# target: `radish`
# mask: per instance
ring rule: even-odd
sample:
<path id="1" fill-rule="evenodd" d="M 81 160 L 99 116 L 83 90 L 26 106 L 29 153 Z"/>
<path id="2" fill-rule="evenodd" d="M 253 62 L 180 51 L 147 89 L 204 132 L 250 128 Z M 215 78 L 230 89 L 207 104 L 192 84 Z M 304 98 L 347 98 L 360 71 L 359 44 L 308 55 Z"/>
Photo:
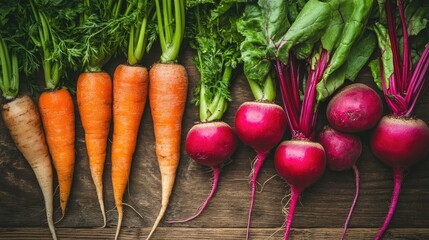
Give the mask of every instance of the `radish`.
<path id="1" fill-rule="evenodd" d="M 424 158 L 428 153 L 429 129 L 425 122 L 413 116 L 413 112 L 417 102 L 429 85 L 429 45 L 426 44 L 427 40 L 410 43 L 411 38 L 416 40 L 420 37 L 424 39 L 427 22 L 423 11 L 414 11 L 423 7 L 429 7 L 427 1 L 411 1 L 406 4 L 399 0 L 395 4 L 390 0 L 379 2 L 380 12 L 384 12 L 387 20 L 387 27 L 377 21 L 372 27 L 378 38 L 379 54 L 378 60 L 374 60 L 370 64 L 371 71 L 377 85 L 383 92 L 387 105 L 391 111 L 391 114 L 382 118 L 372 134 L 370 142 L 372 151 L 376 157 L 389 166 L 393 168 L 394 187 L 388 213 L 375 238 L 380 240 L 387 229 L 395 211 L 401 188 L 404 172 L 408 168 Z M 396 7 L 398 13 L 394 12 Z"/>
<path id="2" fill-rule="evenodd" d="M 311 185 L 319 179 L 323 174 L 325 170 L 326 160 L 324 147 L 318 143 L 305 140 L 291 140 L 282 142 L 278 147 L 275 153 L 275 166 L 278 173 L 291 187 L 291 199 L 285 229 L 285 239 L 288 239 L 295 210 L 298 200 L 303 190 Z"/>
<path id="3" fill-rule="evenodd" d="M 395 211 L 405 170 L 426 156 L 429 150 L 429 129 L 425 122 L 412 115 L 418 100 L 428 87 L 429 83 L 429 45 L 424 41 L 417 41 L 411 45 L 410 40 L 425 36 L 423 29 L 427 29 L 427 21 L 418 20 L 427 18 L 426 12 L 415 10 L 422 8 L 422 4 L 428 4 L 423 1 L 411 1 L 406 3 L 400 0 L 393 4 L 391 0 L 379 1 L 380 12 L 384 12 L 387 19 L 387 27 L 377 21 L 372 27 L 378 37 L 379 57 L 370 63 L 371 72 L 377 85 L 383 92 L 387 105 L 391 111 L 391 114 L 382 118 L 371 136 L 370 144 L 373 154 L 387 165 L 393 168 L 394 186 L 389 210 L 383 224 L 374 239 L 380 239 L 386 231 Z M 395 5 L 398 13 L 395 12 Z M 380 22 L 385 22 L 385 18 Z"/>
<path id="4" fill-rule="evenodd" d="M 383 107 L 381 99 L 377 93 L 371 88 L 361 83 L 355 83 L 345 87 L 330 100 L 326 110 L 327 114 L 327 118 L 331 126 L 337 130 L 344 132 L 359 132 L 367 130 L 375 126 L 381 117 L 383 112 Z"/>
<path id="5" fill-rule="evenodd" d="M 319 103 L 327 98 L 348 79 L 353 80 L 369 58 L 375 46 L 375 38 L 365 32 L 365 26 L 372 4 L 372 0 L 348 3 L 342 2 L 333 3 L 315 0 L 308 1 L 304 6 L 302 2 L 289 3 L 279 0 L 260 0 L 257 5 L 249 4 L 238 24 L 239 31 L 245 36 L 245 40 L 241 43 L 241 53 L 244 64 L 244 71 L 255 99 L 260 99 L 269 91 L 265 91 L 271 77 L 273 64 L 279 81 L 287 122 L 292 134 L 292 141 L 281 143 L 275 157 L 276 167 L 279 173 L 292 187 L 293 198 L 290 209 L 294 209 L 301 191 L 320 178 L 324 171 L 326 163 L 323 147 L 319 144 L 312 142 L 316 134 L 317 110 Z M 256 175 L 262 150 L 266 150 L 274 140 L 259 140 L 253 132 L 260 128 L 247 124 L 239 129 L 241 111 L 248 110 L 240 108 L 236 118 L 236 128 L 238 136 L 247 144 L 252 144 L 258 154 L 254 175 Z M 298 59 L 310 60 L 307 65 L 310 69 L 303 79 L 301 69 L 304 64 L 299 63 Z M 285 239 L 289 238 L 289 233 L 294 210 L 287 219 Z M 263 126 L 267 118 L 252 118 L 252 122 L 265 120 L 257 125 Z M 248 219 L 247 238 L 249 233 L 251 208 Z M 288 12 L 292 9 L 301 9 L 298 14 L 294 12 Z M 274 124 L 268 135 L 277 130 Z M 246 138 L 242 137 L 240 133 L 246 134 Z M 362 35 L 360 42 L 355 41 Z M 299 165 L 291 168 L 292 163 Z M 294 174 L 296 169 L 301 174 Z M 313 154 L 318 156 L 313 159 Z"/>
<path id="6" fill-rule="evenodd" d="M 197 52 L 194 61 L 200 73 L 200 80 L 194 92 L 195 99 L 194 100 L 199 109 L 200 122 L 194 125 L 187 134 L 185 146 L 187 154 L 194 160 L 200 164 L 211 168 L 213 172 L 214 178 L 212 188 L 209 194 L 195 214 L 182 220 L 172 220 L 167 223 L 183 223 L 194 219 L 200 215 L 207 206 L 217 189 L 221 167 L 224 162 L 231 158 L 237 146 L 237 142 L 235 134 L 232 128 L 226 123 L 220 120 L 227 108 L 228 103 L 231 99 L 229 88 L 233 72 L 238 61 L 238 43 L 229 37 L 232 35 L 238 35 L 236 27 L 236 21 L 242 9 L 242 4 L 230 4 L 229 8 L 223 8 L 221 15 L 214 16 L 219 10 L 218 6 L 209 4 L 188 2 L 188 15 L 196 20 L 190 26 L 193 36 L 190 37 L 191 45 Z M 217 31 L 222 26 L 226 31 Z"/>
<path id="7" fill-rule="evenodd" d="M 358 136 L 347 133 L 343 133 L 336 130 L 332 128 L 327 124 L 319 134 L 319 141 L 325 150 L 327 159 L 327 166 L 332 170 L 337 171 L 341 171 L 346 170 L 351 168 L 354 170 L 355 178 L 355 185 L 356 191 L 354 199 L 349 211 L 349 213 L 345 223 L 341 239 L 344 239 L 347 229 L 349 223 L 359 195 L 359 171 L 356 165 L 356 163 L 361 154 L 362 150 L 362 144 L 360 139 Z"/>
<path id="8" fill-rule="evenodd" d="M 323 175 L 326 165 L 326 156 L 324 148 L 320 143 L 314 142 L 316 131 L 319 104 L 333 94 L 337 88 L 343 84 L 346 78 L 352 81 L 371 54 L 376 41 L 365 32 L 365 23 L 371 9 L 372 1 L 363 1 L 349 5 L 342 3 L 337 3 L 342 6 L 334 6 L 329 3 L 314 0 L 310 0 L 305 5 L 288 30 L 281 37 L 279 42 L 275 42 L 276 52 L 275 68 L 279 80 L 283 103 L 286 113 L 288 124 L 292 134 L 292 140 L 282 142 L 277 149 L 275 155 L 275 166 L 278 172 L 291 187 L 291 200 L 285 226 L 284 239 L 288 239 L 297 202 L 302 191 L 313 184 Z M 274 6 L 267 0 L 264 11 L 276 11 Z M 302 78 L 301 66 L 308 66 L 308 73 Z M 336 19 L 345 19 L 346 23 L 339 27 Z M 307 59 L 310 61 L 305 65 L 300 63 L 298 59 Z M 365 56 L 362 61 L 356 59 L 357 55 Z M 359 35 L 363 37 L 357 42 Z M 268 12 L 263 15 L 271 16 Z M 349 20 L 354 24 L 347 24 Z M 350 12 L 343 10 L 349 8 Z M 354 25 L 357 21 L 360 25 Z"/>
<path id="9" fill-rule="evenodd" d="M 251 187 L 251 200 L 248 214 L 247 235 L 247 239 L 249 235 L 250 221 L 255 197 L 257 180 L 258 174 L 270 150 L 276 146 L 281 140 L 286 130 L 286 118 L 284 110 L 278 105 L 268 102 L 244 102 L 239 108 L 236 113 L 235 120 L 235 127 L 237 134 L 241 141 L 255 150 L 257 154 L 253 169 L 252 168 Z"/>
<path id="10" fill-rule="evenodd" d="M 219 122 L 210 122 L 195 124 L 188 133 L 186 140 L 186 151 L 191 158 L 197 162 L 212 169 L 214 177 L 212 189 L 208 196 L 198 210 L 194 215 L 185 219 L 181 220 L 167 221 L 170 223 L 183 223 L 194 219 L 201 214 L 216 191 L 219 179 L 220 167 L 221 164 L 231 157 L 235 150 L 237 145 L 235 135 L 231 127 L 225 122 L 217 121 Z"/>

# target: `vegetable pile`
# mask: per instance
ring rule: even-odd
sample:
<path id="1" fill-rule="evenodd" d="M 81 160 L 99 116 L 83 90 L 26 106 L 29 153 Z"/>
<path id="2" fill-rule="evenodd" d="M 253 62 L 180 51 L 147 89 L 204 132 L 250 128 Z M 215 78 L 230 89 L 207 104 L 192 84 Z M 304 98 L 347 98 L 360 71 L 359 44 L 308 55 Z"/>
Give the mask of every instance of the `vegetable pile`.
<path id="1" fill-rule="evenodd" d="M 85 181 L 91 176 L 102 218 L 102 227 L 113 226 L 106 211 L 111 203 L 117 212 L 115 239 L 120 239 L 124 218 L 124 204 L 138 212 L 124 197 L 134 173 L 132 169 L 135 153 L 141 149 L 153 152 L 159 168 L 150 169 L 160 185 L 160 209 L 156 216 L 139 215 L 154 222 L 145 238 L 150 239 L 168 212 L 170 201 L 180 203 L 182 195 L 173 191 L 180 162 L 185 156 L 210 169 L 214 176 L 211 191 L 193 215 L 182 219 L 168 219 L 167 223 L 188 223 L 203 214 L 221 184 L 219 180 L 220 171 L 236 163 L 235 151 L 246 144 L 257 153 L 250 170 L 250 200 L 247 215 L 246 239 L 250 239 L 252 214 L 256 201 L 259 176 L 266 161 L 273 157 L 275 171 L 290 187 L 283 239 L 289 239 L 295 210 L 304 190 L 315 185 L 328 169 L 335 171 L 354 170 L 356 188 L 340 239 L 344 239 L 359 197 L 360 177 L 358 167 L 365 144 L 369 145 L 374 155 L 393 169 L 394 188 L 387 217 L 374 239 L 382 239 L 396 210 L 405 170 L 428 156 L 429 128 L 425 121 L 415 116 L 417 104 L 429 87 L 429 3 L 423 0 L 297 0 L 187 0 L 68 1 L 62 0 L 0 1 L 0 67 L 1 115 L 12 140 L 35 174 L 44 199 L 47 223 L 53 239 L 57 239 L 54 224 L 67 217 L 69 201 L 77 175 Z M 77 119 L 81 121 L 88 162 L 88 178 L 82 177 L 83 173 L 75 173 Z M 234 114 L 229 106 L 237 100 L 234 79 L 246 78 L 248 88 L 238 89 L 248 92 L 252 99 L 239 104 Z M 147 139 L 152 149 L 139 143 L 139 132 L 147 130 L 142 120 L 145 111 L 152 116 L 153 139 Z M 187 107 L 198 114 L 199 119 L 185 134 L 182 128 Z M 371 72 L 374 83 L 352 83 L 367 65 Z M 58 184 L 60 217 L 55 221 L 54 184 Z M 154 45 L 159 45 L 153 56 L 158 60 L 151 66 L 146 59 Z M 193 56 L 193 63 L 180 59 L 183 48 Z M 188 85 L 193 86 L 193 98 L 188 98 Z M 391 113 L 383 116 L 383 106 L 387 106 Z M 105 176 L 111 177 L 111 186 L 107 186 Z M 142 161 L 155 161 L 144 154 Z M 188 79 L 189 69 L 197 71 Z M 105 165 L 112 171 L 105 174 Z"/>

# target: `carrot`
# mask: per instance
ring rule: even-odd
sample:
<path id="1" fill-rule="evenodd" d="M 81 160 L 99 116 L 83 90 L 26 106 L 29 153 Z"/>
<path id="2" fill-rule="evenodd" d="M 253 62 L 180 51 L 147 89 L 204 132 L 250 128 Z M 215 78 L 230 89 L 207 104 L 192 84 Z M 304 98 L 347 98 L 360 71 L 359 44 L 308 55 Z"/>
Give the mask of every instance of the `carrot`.
<path id="1" fill-rule="evenodd" d="M 43 92 L 40 96 L 39 101 L 39 108 L 46 137 L 49 149 L 58 177 L 60 192 L 60 205 L 63 217 L 65 214 L 65 210 L 71 189 L 74 168 L 75 156 L 75 118 L 72 98 L 68 90 L 64 89 Z"/>
<path id="2" fill-rule="evenodd" d="M 148 90 L 148 73 L 146 68 L 139 66 L 131 66 L 121 64 L 116 69 L 114 73 L 113 88 L 113 133 L 112 154 L 111 158 L 112 162 L 112 178 L 113 190 L 116 207 L 118 211 L 118 224 L 115 239 L 118 237 L 123 217 L 123 209 L 122 205 L 123 197 L 127 184 L 131 167 L 132 157 L 135 150 L 139 126 L 146 102 Z"/>
<path id="3" fill-rule="evenodd" d="M 161 175 L 162 194 L 160 211 L 150 232 L 147 237 L 148 240 L 153 234 L 165 213 L 168 206 L 169 200 L 174 184 L 177 169 L 179 162 L 180 156 L 181 124 L 186 103 L 188 80 L 187 74 L 185 69 L 182 65 L 176 64 L 185 29 L 185 1 L 171 0 L 166 0 L 162 1 L 156 0 L 155 3 L 159 38 L 162 53 L 160 59 L 160 63 L 153 65 L 150 71 L 149 98 L 154 127 L 156 154 Z"/>
<path id="4" fill-rule="evenodd" d="M 26 95 L 13 100 L 3 105 L 1 113 L 6 126 L 9 130 L 10 134 L 18 149 L 23 155 L 30 165 L 34 172 L 41 189 L 45 202 L 46 213 L 49 226 L 53 239 L 57 239 L 53 222 L 53 178 L 52 167 L 50 158 L 43 131 L 41 125 L 40 116 L 34 103 L 30 97 Z"/>
<path id="5" fill-rule="evenodd" d="M 85 134 L 85 138 L 89 161 L 89 166 L 91 174 L 96 190 L 99 203 L 103 218 L 103 227 L 106 227 L 106 216 L 104 208 L 103 189 L 103 174 L 106 155 L 107 140 L 109 132 L 112 115 L 112 82 L 109 74 L 105 72 L 89 72 L 80 74 L 78 80 L 76 93 L 78 106 L 83 127 Z"/>
<path id="6" fill-rule="evenodd" d="M 113 94 L 113 120 L 114 124 L 113 129 L 112 162 L 112 180 L 115 202 L 118 213 L 118 221 L 115 239 L 118 238 L 123 218 L 123 197 L 131 169 L 131 165 L 133 154 L 135 150 L 138 132 L 147 97 L 149 80 L 147 68 L 140 65 L 142 61 L 144 53 L 148 51 L 156 39 L 156 33 L 154 24 L 148 16 L 152 16 L 154 5 L 153 1 L 145 0 L 132 1 L 127 1 L 125 8 L 124 18 L 116 22 L 124 21 L 124 26 L 120 27 L 128 31 L 120 36 L 119 33 L 116 40 L 120 44 L 119 48 L 126 49 L 127 64 L 122 64 L 118 65 L 114 73 Z M 123 37 L 128 38 L 128 41 L 118 41 Z M 120 6 L 121 1 L 117 2 Z"/>
<path id="7" fill-rule="evenodd" d="M 60 205 L 63 219 L 71 190 L 74 169 L 75 157 L 75 122 L 74 105 L 70 92 L 61 86 L 60 82 L 66 75 L 68 67 L 76 66 L 76 59 L 80 57 L 76 49 L 76 34 L 74 34 L 78 16 L 77 11 L 77 2 L 73 1 L 50 1 L 44 2 L 33 0 L 29 1 L 28 18 L 25 22 L 28 24 L 27 29 L 31 29 L 29 38 L 34 43 L 35 49 L 39 56 L 42 64 L 46 89 L 39 97 L 39 109 L 41 116 L 49 151 L 51 155 L 57 175 L 60 189 Z"/>
<path id="8" fill-rule="evenodd" d="M 161 174 L 162 195 L 161 204 L 161 209 L 156 219 L 153 227 L 148 237 L 150 238 L 166 211 L 174 183 L 176 174 L 176 170 L 178 166 L 180 157 L 181 125 L 184 111 L 186 103 L 188 80 L 187 74 L 185 69 L 182 65 L 176 64 L 155 64 L 150 71 L 149 98 L 154 127 L 154 132 L 156 140 L 156 154 Z"/>

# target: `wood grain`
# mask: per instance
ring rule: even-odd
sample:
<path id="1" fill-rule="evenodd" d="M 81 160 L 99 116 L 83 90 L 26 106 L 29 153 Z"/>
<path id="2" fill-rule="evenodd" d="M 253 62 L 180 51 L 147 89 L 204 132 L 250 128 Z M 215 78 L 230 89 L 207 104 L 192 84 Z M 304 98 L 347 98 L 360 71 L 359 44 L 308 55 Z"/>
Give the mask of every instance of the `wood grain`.
<path id="1" fill-rule="evenodd" d="M 192 222 L 171 226 L 163 222 L 160 229 L 155 233 L 154 239 L 244 239 L 250 192 L 248 177 L 255 154 L 249 147 L 240 144 L 236 152 L 228 163 L 222 168 L 218 190 L 205 212 Z M 0 239 L 43 239 L 49 237 L 45 215 L 42 195 L 32 170 L 14 145 L 2 120 L 0 120 Z M 110 175 L 111 165 L 110 157 L 106 161 L 104 177 L 108 229 L 91 229 L 102 225 L 102 218 L 99 209 L 94 186 L 90 176 L 82 126 L 77 113 L 76 122 L 76 165 L 73 185 L 66 216 L 57 226 L 60 239 L 100 239 L 113 238 L 117 219 L 113 198 Z M 303 194 L 294 219 L 292 236 L 296 239 L 338 239 L 354 194 L 354 179 L 352 171 L 338 173 L 328 170 L 321 180 L 306 190 Z M 155 156 L 154 139 L 150 108 L 146 107 L 140 127 L 137 147 L 134 157 L 129 185 L 124 200 L 142 214 L 142 218 L 129 208 L 125 208 L 122 239 L 136 239 L 144 237 L 159 211 L 161 193 L 159 172 Z M 165 219 L 179 219 L 194 213 L 199 205 L 210 191 L 212 177 L 210 171 L 192 161 L 186 154 L 183 146 L 186 133 L 198 119 L 198 109 L 191 102 L 193 88 L 198 80 L 198 74 L 191 59 L 193 51 L 186 47 L 181 54 L 181 62 L 188 71 L 190 83 L 183 127 L 181 160 L 176 183 Z M 348 239 L 367 239 L 372 238 L 383 221 L 388 207 L 393 186 L 391 169 L 380 162 L 371 154 L 368 144 L 369 131 L 362 134 L 364 151 L 358 165 L 361 172 L 361 195 L 351 222 Z M 407 171 L 397 210 L 391 224 L 391 229 L 384 239 L 429 239 L 429 161 L 427 159 L 418 163 Z M 252 239 L 267 239 L 273 232 L 280 231 L 273 239 L 278 239 L 283 234 L 279 227 L 283 224 L 285 216 L 282 212 L 282 208 L 287 202 L 288 187 L 276 174 L 271 153 L 263 166 L 258 180 L 260 184 L 255 203 L 252 220 Z M 240 68 L 232 85 L 232 101 L 223 119 L 233 127 L 234 114 L 242 102 L 252 100 L 252 96 Z M 416 115 L 429 124 L 429 97 L 426 93 L 416 110 Z M 366 83 L 373 87 L 368 69 L 359 75 L 358 81 Z M 112 74 L 115 66 L 125 59 L 118 58 L 108 64 L 106 70 Z M 60 218 L 58 191 L 55 198 L 56 220 Z M 152 65 L 156 60 L 156 52 L 144 61 L 146 66 Z M 319 127 L 326 123 L 323 103 L 319 121 Z M 110 142 L 107 153 L 110 156 Z"/>
<path id="2" fill-rule="evenodd" d="M 194 240 L 241 240 L 245 234 L 246 228 L 189 228 L 167 227 L 160 227 L 153 239 L 162 240 L 179 240 L 183 239 Z M 115 233 L 115 229 L 111 228 L 100 229 L 94 228 L 62 228 L 57 230 L 58 238 L 64 240 L 71 239 L 111 239 Z M 337 239 L 342 233 L 342 228 L 294 228 L 291 232 L 291 240 Z M 8 228 L 4 229 L 0 229 L 0 239 L 15 240 L 50 239 L 50 234 L 47 229 L 35 228 Z M 404 240 L 429 239 L 429 230 L 420 228 L 394 228 L 388 230 L 384 239 L 395 240 Z M 266 240 L 281 239 L 283 232 L 281 228 L 252 228 L 252 239 L 257 240 Z M 151 228 L 124 228 L 121 232 L 120 238 L 124 240 L 128 240 L 145 239 Z M 370 239 L 376 234 L 378 229 L 374 228 L 353 228 L 348 231 L 347 239 L 354 240 Z"/>

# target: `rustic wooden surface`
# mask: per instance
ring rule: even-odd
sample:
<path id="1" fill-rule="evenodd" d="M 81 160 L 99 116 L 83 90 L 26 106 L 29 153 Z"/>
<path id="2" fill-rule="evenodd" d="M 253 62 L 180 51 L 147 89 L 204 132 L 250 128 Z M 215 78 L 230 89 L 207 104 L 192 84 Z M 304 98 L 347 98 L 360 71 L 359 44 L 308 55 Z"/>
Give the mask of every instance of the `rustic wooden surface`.
<path id="1" fill-rule="evenodd" d="M 172 226 L 163 222 L 152 239 L 244 239 L 250 193 L 248 178 L 255 152 L 241 143 L 230 162 L 223 167 L 218 190 L 205 212 L 193 221 Z M 32 170 L 14 145 L 2 121 L 0 119 L 0 239 L 49 239 L 50 235 L 47 227 L 42 195 Z M 113 239 L 117 217 L 113 199 L 110 175 L 111 166 L 110 157 L 106 160 L 104 188 L 108 222 L 108 228 L 98 229 L 102 222 L 94 187 L 90 176 L 82 126 L 76 113 L 76 161 L 73 187 L 65 218 L 56 225 L 60 239 Z M 327 170 L 323 177 L 303 193 L 294 219 L 292 235 L 293 239 L 338 239 L 354 194 L 354 179 L 352 171 L 338 172 Z M 124 201 L 141 213 L 142 217 L 126 207 L 121 239 L 140 239 L 146 236 L 158 213 L 160 205 L 160 177 L 155 156 L 154 139 L 150 109 L 147 104 L 141 124 L 137 147 L 134 157 L 129 185 Z M 371 239 L 385 218 L 393 186 L 391 169 L 375 159 L 368 146 L 369 131 L 362 134 L 364 151 L 358 165 L 361 172 L 361 195 L 351 221 L 347 239 Z M 407 171 L 396 212 L 385 239 L 429 239 L 429 159 L 418 163 Z M 253 212 L 251 239 L 279 239 L 282 235 L 281 227 L 285 217 L 282 208 L 287 202 L 288 187 L 276 174 L 271 153 L 263 166 L 258 180 L 260 184 Z M 200 166 L 189 158 L 182 147 L 181 160 L 171 201 L 164 219 L 178 219 L 192 214 L 207 195 L 211 186 L 211 174 L 208 169 Z M 182 146 L 187 132 L 198 119 L 197 108 L 190 103 L 193 88 L 198 80 L 198 74 L 191 60 L 192 51 L 186 47 L 181 54 L 181 62 L 188 70 L 190 85 L 183 127 Z M 237 73 L 232 86 L 232 101 L 223 119 L 233 127 L 234 114 L 241 103 L 253 99 L 243 74 Z M 429 94 L 425 94 L 416 110 L 417 115 L 429 124 Z M 358 81 L 372 85 L 367 68 L 359 77 Z M 106 66 L 108 73 L 113 73 L 114 67 L 125 59 L 117 58 Z M 156 50 L 147 58 L 145 65 L 150 66 L 160 54 Z M 58 191 L 55 196 L 55 220 L 60 218 Z M 319 125 L 326 123 L 322 104 Z"/>

